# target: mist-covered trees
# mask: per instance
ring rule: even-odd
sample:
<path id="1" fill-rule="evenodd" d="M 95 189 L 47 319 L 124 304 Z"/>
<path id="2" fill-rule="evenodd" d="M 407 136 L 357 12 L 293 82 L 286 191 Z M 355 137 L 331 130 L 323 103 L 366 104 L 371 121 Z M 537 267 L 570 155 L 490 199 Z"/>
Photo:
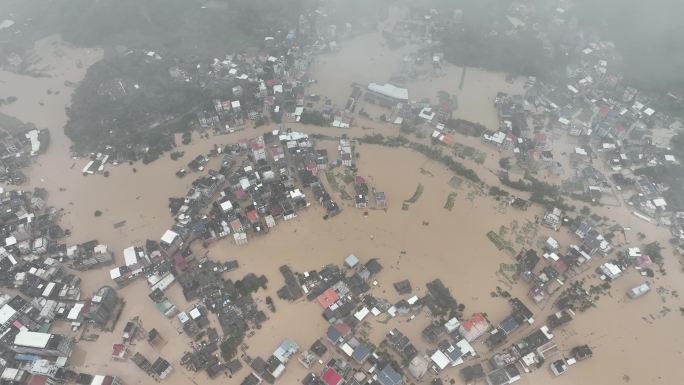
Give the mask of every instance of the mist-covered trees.
<path id="1" fill-rule="evenodd" d="M 130 143 L 142 144 L 147 143 L 158 144 L 168 142 L 169 138 L 149 128 L 156 123 L 162 122 L 171 117 L 179 117 L 205 100 L 201 88 L 191 83 L 172 81 L 168 73 L 169 64 L 163 60 L 153 60 L 145 61 L 139 56 L 129 56 L 117 56 L 97 63 L 90 68 L 86 77 L 75 91 L 72 104 L 68 112 L 69 121 L 65 128 L 65 132 L 72 140 L 77 148 L 103 142 L 115 145 Z"/>

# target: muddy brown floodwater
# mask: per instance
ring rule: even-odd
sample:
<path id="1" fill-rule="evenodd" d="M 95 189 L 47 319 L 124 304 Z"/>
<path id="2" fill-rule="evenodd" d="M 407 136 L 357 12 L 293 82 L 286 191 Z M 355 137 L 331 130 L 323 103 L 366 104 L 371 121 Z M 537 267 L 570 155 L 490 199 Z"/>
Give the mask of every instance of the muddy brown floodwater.
<path id="1" fill-rule="evenodd" d="M 276 290 L 284 283 L 277 267 L 288 263 L 297 271 L 317 269 L 328 263 L 340 264 L 345 256 L 353 252 L 363 260 L 379 258 L 384 268 L 372 293 L 390 300 L 399 299 L 391 284 L 409 277 L 417 295 L 425 294 L 425 282 L 440 277 L 458 301 L 466 304 L 466 314 L 483 311 L 495 322 L 508 314 L 509 307 L 503 299 L 489 296 L 497 285 L 524 299 L 524 283 L 510 288 L 497 272 L 502 264 L 513 262 L 510 256 L 496 249 L 484 234 L 516 222 L 522 226 L 543 213 L 538 206 L 524 212 L 504 208 L 464 183 L 456 190 L 448 184 L 452 175 L 441 165 L 407 149 L 360 145 L 359 171 L 375 189 L 386 192 L 389 204 L 387 211 L 371 210 L 367 216 L 345 203 L 341 215 L 324 221 L 322 210 L 314 204 L 292 221 L 280 224 L 265 237 L 252 238 L 249 245 L 239 248 L 226 240 L 213 243 L 206 252 L 216 260 L 238 259 L 242 267 L 226 276 L 237 280 L 249 271 L 268 276 L 268 288 L 256 295 L 262 307 L 265 296 L 273 297 L 277 310 L 254 336 L 246 339 L 250 356 L 268 356 L 282 339 L 289 336 L 306 348 L 327 328 L 317 303 L 299 302 L 292 304 L 277 299 Z M 97 239 L 113 248 L 119 264 L 123 247 L 158 238 L 173 223 L 167 208 L 168 197 L 185 195 L 193 176 L 180 180 L 173 174 L 193 157 L 208 152 L 214 144 L 231 143 L 242 137 L 252 137 L 274 127 L 245 130 L 231 135 L 197 139 L 181 149 L 187 154 L 178 162 L 165 157 L 149 165 L 107 166 L 111 176 L 82 176 L 80 169 L 86 161 L 69 157 L 69 140 L 64 136 L 65 110 L 73 90 L 64 81 L 79 82 L 88 66 L 103 57 L 100 51 L 70 47 L 54 37 L 35 43 L 36 66 L 52 76 L 37 78 L 0 72 L 0 97 L 17 96 L 18 102 L 0 108 L 1 112 L 51 130 L 52 145 L 27 172 L 30 187 L 42 186 L 49 190 L 48 203 L 64 209 L 63 226 L 72 230 L 71 243 Z M 626 289 L 643 281 L 634 271 L 615 283 L 609 297 L 601 299 L 597 308 L 581 314 L 568 326 L 555 334 L 562 351 L 587 342 L 594 350 L 594 359 L 574 365 L 564 376 L 553 379 L 547 367 L 522 378 L 521 384 L 684 384 L 684 370 L 679 369 L 684 343 L 679 298 L 654 292 L 633 302 L 625 298 Z M 159 354 L 174 363 L 174 374 L 164 382 L 170 385 L 207 382 L 206 375 L 186 372 L 178 363 L 190 340 L 178 334 L 176 321 L 163 317 L 147 298 L 148 286 L 140 280 L 119 291 L 127 301 L 120 321 L 113 333 L 101 333 L 97 342 L 80 341 L 71 363 L 86 372 L 118 375 L 128 384 L 150 384 L 155 383 L 131 363 L 110 361 L 110 347 L 119 341 L 125 321 L 139 315 L 145 329 L 157 328 L 168 343 L 157 352 L 142 341 L 131 348 L 154 360 Z M 336 105 L 343 105 L 351 90 L 350 83 L 386 82 L 410 47 L 393 52 L 384 47 L 379 32 L 346 41 L 338 53 L 321 55 L 311 72 L 318 81 L 310 91 L 330 97 Z M 458 89 L 463 69 L 448 65 L 435 77 L 407 83 L 412 98 L 435 98 L 442 89 L 459 97 L 456 116 L 493 127 L 497 124 L 493 101 L 497 91 L 522 92 L 520 80 L 507 84 L 503 74 L 468 68 L 462 89 Z M 638 230 L 667 245 L 668 231 L 640 221 L 622 207 L 602 207 L 594 210 L 632 228 L 627 239 L 635 243 Z M 408 334 L 419 349 L 427 348 L 419 333 L 428 321 L 424 313 L 411 322 L 397 317 L 385 325 L 372 319 L 368 324 L 370 338 L 377 344 L 392 326 Z M 363 119 L 361 124 L 374 129 L 337 130 L 293 124 L 288 126 L 310 133 L 358 136 L 371 132 L 394 134 L 398 128 Z M 488 170 L 496 170 L 499 154 L 476 139 L 459 137 L 459 141 L 489 153 L 484 165 L 463 161 L 491 184 L 497 180 Z M 667 248 L 666 275 L 655 278 L 654 286 L 684 293 L 681 267 Z M 82 291 L 87 295 L 103 284 L 110 284 L 107 268 L 83 273 Z M 279 383 L 296 384 L 308 373 L 297 362 L 291 362 Z M 168 288 L 168 297 L 181 308 L 187 307 L 178 284 Z M 409 210 L 401 210 L 402 201 L 411 197 L 419 183 L 426 189 Z M 550 303 L 532 306 L 539 326 L 552 310 Z M 217 383 L 239 384 L 249 370 L 244 369 L 234 379 L 216 379 Z M 452 211 L 443 208 L 450 193 L 458 194 Z M 572 238 L 563 232 L 554 234 L 566 247 Z M 335 154 L 336 142 L 324 141 L 318 144 Z M 460 381 L 457 370 L 448 370 L 445 377 Z M 523 337 L 532 327 L 517 332 L 512 338 Z M 115 229 L 113 224 L 126 220 L 125 226 Z M 540 228 L 538 238 L 551 233 Z M 104 212 L 100 218 L 93 215 L 95 209 Z M 474 347 L 486 352 L 480 341 Z"/>

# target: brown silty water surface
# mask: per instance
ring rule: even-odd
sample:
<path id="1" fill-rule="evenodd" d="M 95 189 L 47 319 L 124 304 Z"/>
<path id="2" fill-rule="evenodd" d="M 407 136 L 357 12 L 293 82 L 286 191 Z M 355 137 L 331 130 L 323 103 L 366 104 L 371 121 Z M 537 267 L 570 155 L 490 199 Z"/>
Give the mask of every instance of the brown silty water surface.
<path id="1" fill-rule="evenodd" d="M 439 277 L 458 300 L 466 305 L 466 313 L 484 311 L 494 323 L 507 315 L 510 309 L 505 300 L 489 296 L 498 285 L 525 300 L 527 287 L 522 283 L 509 288 L 497 272 L 502 264 L 515 262 L 509 255 L 496 249 L 484 234 L 512 224 L 534 223 L 543 210 L 535 206 L 524 212 L 506 208 L 464 183 L 457 190 L 449 185 L 452 174 L 441 165 L 407 149 L 359 145 L 358 171 L 376 190 L 387 192 L 388 210 L 369 210 L 367 216 L 347 203 L 339 216 L 324 221 L 322 209 L 314 204 L 294 220 L 280 224 L 265 237 L 251 238 L 249 245 L 238 248 L 227 240 L 215 242 L 206 250 L 195 250 L 217 260 L 237 259 L 242 267 L 226 276 L 235 280 L 250 272 L 269 277 L 268 289 L 256 295 L 262 309 L 265 296 L 273 297 L 277 310 L 255 335 L 245 340 L 248 355 L 266 357 L 288 336 L 305 348 L 324 333 L 327 327 L 317 303 L 280 301 L 275 292 L 284 283 L 277 267 L 287 263 L 296 271 L 317 269 L 328 263 L 340 264 L 350 252 L 365 260 L 378 257 L 385 268 L 378 276 L 371 293 L 393 301 L 399 299 L 391 284 L 409 277 L 417 295 L 425 294 L 425 283 Z M 192 178 L 178 179 L 173 173 L 184 164 L 165 157 L 149 165 L 108 165 L 110 177 L 83 177 L 80 170 L 85 161 L 71 158 L 68 138 L 64 137 L 65 111 L 73 88 L 64 85 L 64 81 L 79 82 L 88 66 L 101 58 L 99 51 L 68 47 L 55 38 L 37 42 L 35 49 L 40 64 L 52 77 L 34 78 L 0 71 L 0 97 L 17 96 L 18 102 L 1 108 L 1 112 L 52 130 L 51 147 L 28 172 L 31 187 L 38 186 L 49 189 L 49 203 L 65 210 L 63 226 L 72 230 L 71 243 L 97 239 L 116 251 L 119 264 L 123 247 L 157 238 L 173 224 L 167 208 L 168 197 L 185 195 Z M 573 323 L 556 332 L 556 341 L 563 351 L 587 342 L 594 350 L 594 359 L 574 365 L 565 376 L 554 379 L 547 366 L 523 377 L 521 384 L 684 384 L 684 370 L 679 369 L 684 341 L 680 311 L 681 301 L 672 295 L 653 293 L 634 301 L 626 299 L 625 290 L 644 281 L 633 271 L 614 283 L 610 296 L 600 300 L 597 308 L 578 315 Z M 78 370 L 119 376 L 128 384 L 155 383 L 130 362 L 110 361 L 111 345 L 119 342 L 125 321 L 138 315 L 146 329 L 157 328 L 168 343 L 158 351 L 141 341 L 130 348 L 154 360 L 159 354 L 174 364 L 174 373 L 165 382 L 171 385 L 208 382 L 206 375 L 188 372 L 179 365 L 180 356 L 188 349 L 189 339 L 177 333 L 178 321 L 162 316 L 147 297 L 148 287 L 142 279 L 119 291 L 126 302 L 120 322 L 112 333 L 101 333 L 95 342 L 80 341 L 71 362 Z M 310 91 L 330 97 L 336 105 L 343 105 L 351 90 L 350 83 L 386 82 L 408 50 L 391 51 L 384 47 L 379 34 L 369 34 L 344 43 L 340 52 L 319 57 L 311 75 L 319 81 Z M 493 102 L 496 91 L 521 92 L 521 82 L 506 83 L 503 74 L 469 68 L 462 89 L 458 87 L 463 69 L 448 65 L 437 76 L 406 83 L 412 99 L 430 98 L 434 102 L 440 89 L 458 96 L 459 107 L 455 116 L 495 127 L 497 123 Z M 633 217 L 626 207 L 601 207 L 593 210 L 633 229 L 626 237 L 635 244 L 637 231 L 666 246 L 669 232 Z M 419 334 L 429 318 L 423 313 L 415 319 L 397 318 L 384 325 L 371 317 L 368 322 L 369 338 L 377 344 L 392 326 L 407 334 L 421 351 L 429 347 Z M 187 159 L 208 152 L 214 144 L 230 143 L 242 137 L 251 137 L 275 127 L 260 127 L 225 136 L 197 139 L 183 148 Z M 373 128 L 341 130 L 288 124 L 292 129 L 335 136 L 345 133 L 353 137 L 375 132 L 389 135 L 397 132 L 397 127 L 359 118 L 359 124 Z M 475 139 L 458 136 L 459 141 L 489 153 L 483 166 L 464 159 L 487 183 L 494 184 L 499 153 Z M 669 248 L 665 249 L 667 276 L 656 276 L 652 286 L 683 292 L 681 268 Z M 107 268 L 82 274 L 85 295 L 110 282 Z M 308 372 L 293 359 L 278 384 L 297 384 Z M 549 302 L 531 306 L 539 327 L 553 310 Z M 181 310 L 187 308 L 178 284 L 173 284 L 166 293 Z M 566 247 L 572 240 L 569 234 L 539 228 L 536 238 L 552 234 Z M 411 197 L 419 183 L 425 187 L 422 195 L 407 211 L 401 209 L 402 201 Z M 245 367 L 233 379 L 217 378 L 216 383 L 238 384 L 250 372 Z M 449 193 L 458 194 L 452 211 L 444 208 Z M 448 369 L 441 378 L 460 380 L 457 369 Z M 335 154 L 336 142 L 323 140 L 318 144 Z M 485 358 L 490 354 L 480 341 L 474 346 Z M 511 336 L 512 340 L 534 330 L 530 326 Z M 46 89 L 59 90 L 59 95 L 46 95 Z M 126 225 L 115 230 L 113 224 L 126 220 Z M 100 218 L 93 215 L 95 210 L 104 211 Z M 76 60 L 83 62 L 83 68 L 77 68 Z M 673 309 L 672 313 L 662 312 L 664 307 Z M 63 324 L 56 330 L 68 332 Z M 322 370 L 321 364 L 310 370 Z"/>

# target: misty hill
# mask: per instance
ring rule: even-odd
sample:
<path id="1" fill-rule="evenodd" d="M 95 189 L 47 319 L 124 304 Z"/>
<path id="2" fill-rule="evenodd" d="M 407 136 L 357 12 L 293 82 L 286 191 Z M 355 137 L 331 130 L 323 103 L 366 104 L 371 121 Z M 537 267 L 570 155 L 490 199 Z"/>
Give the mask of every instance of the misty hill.
<path id="1" fill-rule="evenodd" d="M 0 32 L 0 60 L 13 52 L 21 53 L 29 49 L 35 40 L 58 32 L 64 40 L 80 46 L 101 47 L 105 49 L 105 59 L 91 67 L 74 94 L 65 131 L 72 140 L 76 150 L 92 149 L 104 143 L 122 148 L 129 143 L 151 146 L 154 154 L 171 146 L 169 127 L 188 127 L 184 119 L 212 97 L 230 96 L 231 84 L 203 84 L 173 80 L 169 73 L 171 67 L 195 68 L 196 63 L 205 63 L 216 57 L 220 58 L 245 48 L 262 44 L 264 37 L 297 26 L 296 22 L 309 0 L 95 0 L 5 0 L 0 3 L 0 14 L 9 16 L 15 23 L 12 28 Z M 147 56 L 148 51 L 158 53 L 158 58 Z"/>
<path id="2" fill-rule="evenodd" d="M 0 38 L 0 52 L 21 51 L 35 39 L 59 32 L 65 40 L 83 46 L 113 47 L 117 46 L 162 51 L 179 56 L 213 57 L 219 47 L 239 48 L 252 45 L 260 41 L 267 32 L 292 25 L 292 21 L 298 16 L 306 0 L 211 0 L 66 0 L 3 0 L 0 5 L 0 14 L 8 16 L 16 22 L 11 38 Z"/>
<path id="3" fill-rule="evenodd" d="M 418 0 L 411 2 L 411 6 L 433 7 L 442 10 L 460 10 L 463 19 L 451 30 L 440 31 L 438 38 L 443 41 L 446 58 L 459 65 L 473 66 L 525 75 L 534 75 L 543 77 L 553 71 L 563 69 L 566 58 L 561 55 L 550 57 L 544 53 L 544 44 L 555 53 L 567 51 L 579 42 L 568 29 L 568 25 L 578 25 L 586 30 L 585 38 L 597 31 L 602 40 L 612 40 L 623 57 L 622 63 L 610 63 L 620 66 L 628 82 L 640 88 L 659 90 L 684 90 L 684 41 L 681 37 L 684 29 L 684 2 L 680 0 L 587 0 L 565 1 L 530 0 L 525 1 L 503 0 Z M 505 18 L 515 10 L 523 10 L 536 25 L 530 29 L 513 35 L 505 33 L 511 27 Z M 570 22 L 566 25 L 552 21 L 559 14 L 558 9 L 563 9 L 562 17 Z M 538 26 L 542 26 L 543 34 L 536 33 Z"/>
<path id="4" fill-rule="evenodd" d="M 597 29 L 605 39 L 613 40 L 624 56 L 624 70 L 627 78 L 640 87 L 665 89 L 684 89 L 684 40 L 682 36 L 684 29 L 684 2 L 680 0 L 578 0 L 575 12 L 580 23 Z"/>
<path id="5" fill-rule="evenodd" d="M 168 122 L 181 117 L 203 101 L 206 96 L 200 87 L 193 82 L 172 81 L 169 75 L 169 69 L 174 63 L 162 58 L 149 57 L 143 50 L 123 55 L 115 56 L 99 62 L 90 67 L 86 76 L 74 93 L 71 107 L 67 111 L 69 119 L 64 132 L 72 139 L 76 150 L 91 148 L 93 144 L 107 143 L 118 147 L 130 143 L 139 143 L 169 149 L 170 139 L 166 133 L 154 128 L 162 123 Z"/>

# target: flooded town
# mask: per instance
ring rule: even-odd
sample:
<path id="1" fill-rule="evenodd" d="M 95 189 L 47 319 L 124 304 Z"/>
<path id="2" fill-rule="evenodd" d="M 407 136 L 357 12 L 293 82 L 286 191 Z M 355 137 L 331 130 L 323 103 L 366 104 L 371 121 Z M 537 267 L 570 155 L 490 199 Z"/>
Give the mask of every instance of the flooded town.
<path id="1" fill-rule="evenodd" d="M 258 42 L 238 48 L 209 47 L 212 57 L 186 56 L 163 45 L 75 44 L 65 31 L 28 39 L 41 23 L 18 10 L 0 16 L 0 41 L 31 41 L 25 52 L 4 42 L 0 51 L 0 229 L 0 385 L 232 384 L 237 385 L 582 384 L 684 384 L 683 355 L 684 275 L 684 133 L 684 88 L 658 91 L 628 80 L 627 59 L 613 41 L 577 20 L 575 1 L 508 1 L 485 39 L 539 39 L 541 59 L 558 66 L 554 71 L 517 70 L 515 54 L 506 67 L 476 65 L 475 54 L 448 40 L 451 35 L 470 36 L 474 9 L 426 2 L 378 2 L 357 18 L 346 18 L 343 1 L 311 2 L 284 27 L 258 28 Z M 226 13 L 227 1 L 191 1 L 201 13 Z"/>

